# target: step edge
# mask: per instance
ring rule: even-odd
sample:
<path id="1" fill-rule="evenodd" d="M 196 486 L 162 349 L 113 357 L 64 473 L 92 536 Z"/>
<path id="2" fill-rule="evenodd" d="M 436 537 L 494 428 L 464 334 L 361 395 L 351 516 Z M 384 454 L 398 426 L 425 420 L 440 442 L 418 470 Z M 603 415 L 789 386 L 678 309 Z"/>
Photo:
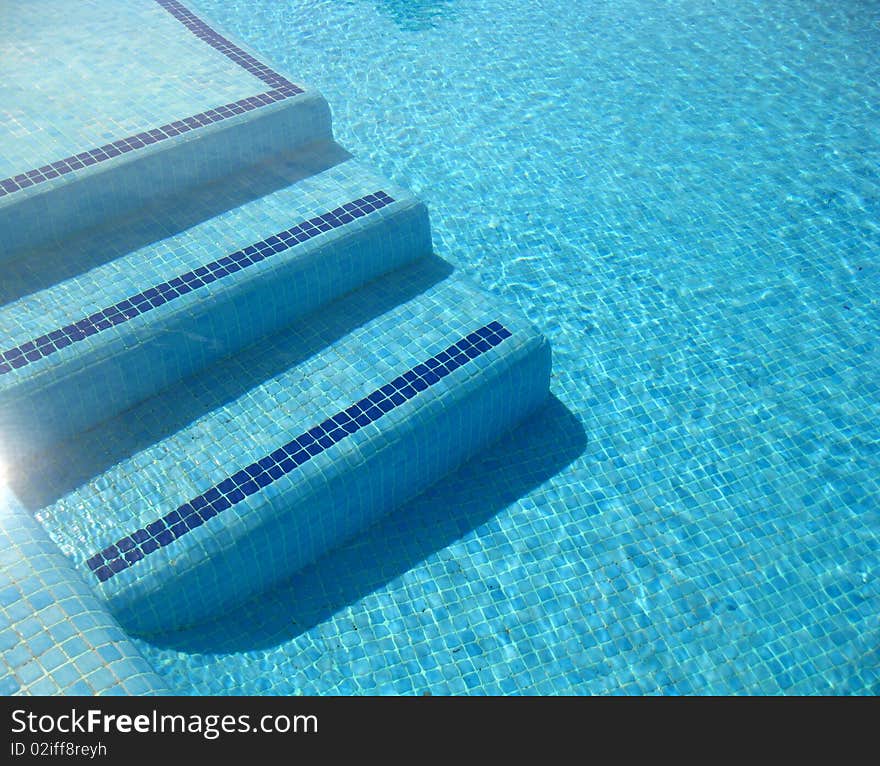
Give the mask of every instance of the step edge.
<path id="1" fill-rule="evenodd" d="M 8 233 L 0 257 L 0 267 L 5 261 L 33 257 L 35 251 L 106 223 L 110 219 L 132 216 L 147 207 L 253 166 L 317 141 L 334 141 L 329 104 L 317 91 L 306 91 L 284 101 L 268 105 L 253 113 L 247 113 L 148 145 L 131 156 L 125 153 L 27 188 L 17 194 L 0 197 L 0 225 Z M 268 140 L 272 148 L 244 158 L 227 157 L 223 164 L 216 161 L 214 145 L 219 141 L 253 150 L 260 144 L 247 138 L 271 131 L 270 126 L 278 135 Z M 184 154 L 194 146 L 205 154 L 200 162 L 181 162 L 179 155 Z M 35 233 L 24 229 L 19 222 L 24 218 L 34 229 L 36 219 L 45 225 Z M 49 214 L 51 208 L 72 209 L 68 215 L 53 219 Z M 108 214 L 101 199 L 110 196 L 116 207 Z M 86 219 L 73 213 L 82 205 L 88 205 Z M 307 113 L 310 119 L 298 123 L 292 118 L 299 113 Z M 293 143 L 289 143 L 291 134 L 311 128 Z M 125 194 L 118 194 L 114 185 L 129 186 Z M 159 180 L 142 181 L 138 176 L 156 175 Z M 175 173 L 190 173 L 182 181 L 174 178 Z"/>

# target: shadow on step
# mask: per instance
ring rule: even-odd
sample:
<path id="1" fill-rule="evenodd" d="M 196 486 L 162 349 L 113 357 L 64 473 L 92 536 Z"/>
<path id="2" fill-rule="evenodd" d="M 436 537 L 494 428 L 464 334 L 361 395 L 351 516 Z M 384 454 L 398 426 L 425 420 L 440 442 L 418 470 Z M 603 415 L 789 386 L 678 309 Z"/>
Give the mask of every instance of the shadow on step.
<path id="1" fill-rule="evenodd" d="M 28 461 L 27 466 L 9 466 L 10 484 L 19 501 L 32 512 L 45 507 L 108 470 L 111 466 L 157 443 L 207 414 L 240 397 L 265 381 L 302 362 L 369 321 L 416 297 L 449 275 L 453 268 L 439 257 L 429 256 L 394 272 L 384 275 L 356 291 L 321 308 L 319 322 L 307 315 L 286 329 L 244 349 L 124 412 Z M 169 348 L 174 349 L 173 337 L 169 336 Z"/>
<path id="2" fill-rule="evenodd" d="M 328 619 L 332 615 L 378 589 L 489 520 L 505 508 L 565 468 L 583 453 L 588 439 L 579 419 L 553 396 L 548 404 L 493 446 L 341 548 L 296 574 L 288 583 L 229 612 L 224 618 L 183 632 L 150 638 L 152 645 L 191 653 L 222 654 L 272 647 L 290 640 Z"/>
<path id="3" fill-rule="evenodd" d="M 177 234 L 205 221 L 306 178 L 316 175 L 352 158 L 351 154 L 333 141 L 310 145 L 286 157 L 275 157 L 236 175 L 168 199 L 149 208 L 140 210 L 131 217 L 87 230 L 68 242 L 35 252 L 25 252 L 0 266 L 0 306 L 45 289 L 151 244 Z"/>

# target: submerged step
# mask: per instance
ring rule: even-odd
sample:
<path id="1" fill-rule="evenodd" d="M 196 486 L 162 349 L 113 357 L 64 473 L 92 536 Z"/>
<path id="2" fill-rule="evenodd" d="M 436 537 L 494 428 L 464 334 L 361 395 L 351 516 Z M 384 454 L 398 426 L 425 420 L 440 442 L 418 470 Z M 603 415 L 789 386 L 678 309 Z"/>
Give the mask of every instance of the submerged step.
<path id="1" fill-rule="evenodd" d="M 54 695 L 102 695 L 106 694 L 155 695 L 168 694 L 169 690 L 88 586 L 30 513 L 15 500 L 4 486 L 0 483 L 0 580 L 3 584 L 3 644 L 0 650 L 0 682 L 3 694 Z"/>
<path id="2" fill-rule="evenodd" d="M 99 427 L 73 445 L 61 446 L 36 466 L 41 479 L 30 500 L 45 528 L 106 600 L 112 613 L 129 629 L 142 634 L 171 630 L 205 619 L 287 577 L 422 490 L 498 437 L 541 403 L 548 394 L 550 355 L 548 343 L 526 322 L 456 275 L 432 285 L 438 276 L 433 258 L 392 274 L 333 304 L 272 339 Z"/>
<path id="3" fill-rule="evenodd" d="M 295 84 L 234 41 L 216 31 L 176 0 L 137 0 L 110 14 L 100 4 L 32 3 L 21 0 L 7 0 L 0 35 L 4 56 L 4 76 L 0 88 L 0 141 L 13 149 L 0 159 L 0 262 L 52 243 L 111 218 L 126 215 L 158 199 L 216 179 L 309 142 L 332 139 L 329 107 L 320 95 Z M 126 88 L 113 88 L 119 75 L 115 57 L 107 50 L 134 37 L 156 41 L 156 55 L 132 57 L 127 47 L 115 53 L 126 58 Z M 71 90 L 70 71 L 78 71 L 76 88 Z"/>
<path id="4" fill-rule="evenodd" d="M 168 209 L 160 208 L 145 231 L 142 219 L 132 223 L 130 230 L 116 229 L 105 253 L 92 237 L 58 250 L 33 270 L 7 268 L 0 295 L 0 343 L 0 458 L 15 463 L 126 408 L 383 273 L 431 252 L 429 224 L 425 207 L 405 191 L 386 182 L 352 160 L 340 159 L 338 146 L 324 145 L 206 191 L 193 202 L 198 210 L 230 208 L 208 220 L 163 238 L 156 228 L 167 226 Z M 111 260 L 40 290 L 43 274 L 102 256 Z M 149 243 L 114 259 L 115 252 L 137 238 Z M 267 186 L 281 187 L 254 199 L 252 193 Z"/>

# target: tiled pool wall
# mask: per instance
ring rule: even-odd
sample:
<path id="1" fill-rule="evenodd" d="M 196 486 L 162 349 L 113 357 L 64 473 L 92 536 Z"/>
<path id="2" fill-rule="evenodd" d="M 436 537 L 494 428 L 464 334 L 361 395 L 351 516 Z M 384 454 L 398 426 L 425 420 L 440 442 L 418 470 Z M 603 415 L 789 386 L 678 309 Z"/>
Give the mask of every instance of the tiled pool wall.
<path id="1" fill-rule="evenodd" d="M 876 89 L 864 74 L 877 31 L 857 12 L 825 2 L 809 14 L 796 4 L 734 3 L 728 12 L 696 13 L 685 3 L 592 5 L 585 22 L 572 7 L 535 7 L 534 37 L 525 52 L 507 13 L 523 4 L 482 2 L 452 42 L 401 5 L 384 5 L 363 24 L 353 4 L 292 9 L 266 2 L 249 9 L 203 0 L 196 4 L 297 71 L 311 71 L 332 86 L 350 145 L 396 177 L 411 177 L 434 209 L 439 251 L 489 288 L 518 303 L 551 332 L 556 352 L 552 405 L 499 445 L 290 583 L 203 627 L 149 641 L 125 639 L 79 579 L 70 614 L 97 615 L 120 655 L 148 679 L 133 643 L 174 689 L 211 693 L 481 693 L 878 693 L 877 497 L 875 318 L 875 145 L 861 122 Z M 13 652 L 3 691 L 71 689 L 99 668 L 93 653 L 61 684 L 52 679 L 58 654 L 28 622 L 27 640 Z M 368 85 L 357 83 L 345 56 L 326 66 L 339 27 L 350 29 L 349 45 L 367 59 L 388 62 Z M 542 81 L 574 83 L 591 97 L 581 112 L 560 108 Z M 11 629 L 55 595 L 38 597 L 34 605 L 4 586 Z M 370 88 L 382 90 L 384 108 L 401 124 L 358 115 Z M 27 554 L 47 550 L 43 530 L 24 525 Z M 288 38 L 307 13 L 314 32 L 292 53 Z M 533 182 L 538 168 L 548 185 L 537 221 Z M 490 29 L 497 44 L 470 51 L 459 47 Z M 404 33 L 395 34 L 385 14 L 403 18 Z M 430 59 L 443 53 L 450 66 L 439 72 Z M 497 92 L 530 94 L 520 100 L 496 99 Z M 103 673 L 92 689 L 116 688 Z M 3 557 L 3 575 L 23 562 Z M 454 98 L 436 85 L 458 82 Z M 469 216 L 475 201 L 491 214 Z M 584 66 L 585 39 L 595 55 Z M 821 99 L 837 93 L 833 112 Z M 412 26 L 425 33 L 413 47 Z M 438 112 L 451 117 L 434 130 Z M 658 78 L 668 98 L 656 99 Z"/>
<path id="2" fill-rule="evenodd" d="M 549 334 L 554 350 L 553 392 L 560 405 L 455 476 L 357 542 L 238 615 L 179 641 L 141 645 L 172 684 L 195 684 L 202 692 L 422 693 L 876 694 L 880 688 L 880 554 L 877 325 L 880 320 L 878 210 L 880 39 L 876 3 L 742 0 L 698 6 L 688 0 L 578 3 L 513 1 L 295 4 L 195 0 L 193 6 L 321 89 L 333 105 L 336 134 L 347 147 L 392 177 L 403 178 L 430 206 L 436 252 L 493 292 L 515 302 Z"/>

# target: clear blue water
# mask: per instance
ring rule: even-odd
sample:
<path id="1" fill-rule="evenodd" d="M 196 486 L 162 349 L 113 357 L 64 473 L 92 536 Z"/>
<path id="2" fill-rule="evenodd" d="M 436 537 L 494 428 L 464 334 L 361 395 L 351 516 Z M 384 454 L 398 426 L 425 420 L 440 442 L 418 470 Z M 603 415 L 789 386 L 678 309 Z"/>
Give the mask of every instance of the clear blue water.
<path id="1" fill-rule="evenodd" d="M 880 8 L 871 2 L 578 2 L 509 0 L 300 2 L 195 0 L 193 7 L 326 96 L 333 108 L 337 139 L 352 152 L 418 193 L 430 206 L 436 252 L 490 290 L 515 302 L 550 338 L 554 348 L 553 401 L 547 409 L 484 455 L 359 539 L 234 615 L 198 630 L 140 646 L 171 685 L 200 693 L 880 693 L 880 357 L 876 335 L 880 320 Z"/>

